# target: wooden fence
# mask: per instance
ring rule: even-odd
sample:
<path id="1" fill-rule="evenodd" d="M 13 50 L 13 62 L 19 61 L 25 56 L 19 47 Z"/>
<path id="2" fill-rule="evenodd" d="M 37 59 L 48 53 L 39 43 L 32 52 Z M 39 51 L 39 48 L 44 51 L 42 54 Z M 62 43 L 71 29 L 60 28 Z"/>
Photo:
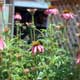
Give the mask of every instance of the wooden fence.
<path id="1" fill-rule="evenodd" d="M 59 4 L 55 4 L 59 7 L 58 8 L 60 11 L 61 13 L 64 9 L 68 9 L 73 10 L 71 11 L 75 14 L 75 18 L 71 20 L 70 19 L 67 23 L 67 27 L 66 30 L 67 28 L 66 32 L 64 32 L 65 39 L 67 36 L 68 40 L 68 44 L 67 45 L 63 43 L 62 42 L 59 38 L 59 43 L 63 45 L 61 46 L 66 45 L 63 47 L 67 47 L 68 45 L 68 50 L 69 50 L 73 53 L 75 53 L 79 48 L 80 50 L 80 26 L 77 25 L 78 21 L 80 24 L 80 5 L 79 4 L 75 5 L 74 2 L 72 5 L 68 4 L 62 4 L 62 6 L 59 2 Z M 54 16 L 53 18 L 54 20 L 55 25 L 56 24 L 60 23 L 60 22 L 64 24 L 64 20 L 61 20 L 63 19 L 59 16 Z M 61 38 L 61 35 L 60 37 L 61 34 L 59 34 L 58 37 Z M 66 25 L 65 26 L 66 28 Z"/>

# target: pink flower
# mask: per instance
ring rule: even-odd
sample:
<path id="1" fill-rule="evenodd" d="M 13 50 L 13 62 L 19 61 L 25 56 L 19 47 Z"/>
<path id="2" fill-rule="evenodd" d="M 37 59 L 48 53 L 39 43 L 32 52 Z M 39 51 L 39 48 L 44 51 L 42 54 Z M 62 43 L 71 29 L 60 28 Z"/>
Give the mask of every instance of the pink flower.
<path id="1" fill-rule="evenodd" d="M 80 64 L 80 51 L 78 51 L 77 54 L 76 60 L 76 64 Z"/>
<path id="2" fill-rule="evenodd" d="M 57 8 L 52 8 L 54 9 L 49 9 L 45 10 L 45 12 L 44 13 L 48 15 L 48 14 L 52 14 L 55 15 L 59 14 L 59 12 Z"/>
<path id="3" fill-rule="evenodd" d="M 71 13 L 63 13 L 61 16 L 62 18 L 66 20 L 73 19 L 74 18 L 74 14 L 70 12 Z"/>
<path id="4" fill-rule="evenodd" d="M 6 45 L 3 39 L 1 37 L 0 42 L 0 50 L 4 50 L 2 49 L 6 48 Z"/>
<path id="5" fill-rule="evenodd" d="M 32 52 L 34 56 L 37 52 L 42 53 L 44 52 L 44 48 L 43 45 L 40 44 L 32 47 Z"/>
<path id="6" fill-rule="evenodd" d="M 23 19 L 22 18 L 20 14 L 19 13 L 16 13 L 15 17 L 14 15 L 14 19 L 19 20 Z"/>

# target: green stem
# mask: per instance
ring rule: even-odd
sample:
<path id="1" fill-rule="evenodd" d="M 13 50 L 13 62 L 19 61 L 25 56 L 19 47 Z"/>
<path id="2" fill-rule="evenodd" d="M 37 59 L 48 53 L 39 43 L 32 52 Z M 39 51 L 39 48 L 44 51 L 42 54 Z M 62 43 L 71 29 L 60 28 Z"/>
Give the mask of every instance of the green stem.
<path id="1" fill-rule="evenodd" d="M 34 14 L 32 14 L 32 23 L 34 26 Z"/>
<path id="2" fill-rule="evenodd" d="M 20 40 L 21 38 L 21 27 L 20 29 Z"/>
<path id="3" fill-rule="evenodd" d="M 34 25 L 35 27 L 34 20 L 34 13 L 32 13 L 32 22 L 33 28 L 35 28 Z M 35 29 L 33 29 L 33 39 L 35 42 Z"/>
<path id="4" fill-rule="evenodd" d="M 50 14 L 49 16 L 48 14 L 48 19 L 49 23 L 48 27 L 50 35 L 51 36 L 52 36 L 53 30 L 52 25 L 53 21 L 52 23 L 52 17 L 54 17 Z"/>
<path id="5" fill-rule="evenodd" d="M 44 33 L 39 30 L 40 29 L 34 28 L 36 31 L 40 32 L 40 34 L 44 37 L 46 35 L 42 34 Z"/>
<path id="6" fill-rule="evenodd" d="M 19 26 L 17 26 L 17 38 L 18 36 Z"/>
<path id="7" fill-rule="evenodd" d="M 30 29 L 30 33 L 31 41 L 33 40 L 32 31 L 32 29 Z"/>
<path id="8" fill-rule="evenodd" d="M 36 38 L 35 33 L 35 29 L 33 29 L 34 39 L 35 42 L 35 36 Z"/>
<path id="9" fill-rule="evenodd" d="M 64 32 L 65 34 L 64 35 L 67 42 L 65 43 L 67 43 L 66 46 L 66 50 L 69 51 L 68 44 L 69 39 L 68 36 L 67 32 L 68 24 L 67 23 L 69 22 L 65 21 L 65 26 L 67 27 L 64 28 Z"/>

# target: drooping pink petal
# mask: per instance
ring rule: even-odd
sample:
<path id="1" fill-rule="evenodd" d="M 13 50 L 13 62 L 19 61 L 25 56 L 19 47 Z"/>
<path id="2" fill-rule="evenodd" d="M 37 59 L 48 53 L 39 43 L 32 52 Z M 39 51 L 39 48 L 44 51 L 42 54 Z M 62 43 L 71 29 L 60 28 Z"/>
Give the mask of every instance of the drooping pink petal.
<path id="1" fill-rule="evenodd" d="M 34 56 L 37 52 L 37 46 L 33 46 L 35 47 L 32 47 L 32 53 Z"/>
<path id="2" fill-rule="evenodd" d="M 6 48 L 6 44 L 3 39 L 0 39 L 0 50 L 4 50 L 2 49 Z"/>
<path id="3" fill-rule="evenodd" d="M 42 53 L 44 52 L 44 47 L 42 45 L 38 45 L 38 51 Z"/>
<path id="4" fill-rule="evenodd" d="M 44 52 L 44 47 L 42 46 L 41 45 L 42 53 Z"/>
<path id="5" fill-rule="evenodd" d="M 39 45 L 38 44 L 37 48 L 39 52 L 43 51 L 41 50 L 41 46 Z"/>
<path id="6" fill-rule="evenodd" d="M 77 58 L 76 64 L 80 64 L 80 57 L 78 60 Z"/>
<path id="7" fill-rule="evenodd" d="M 80 52 L 78 52 L 77 55 L 76 60 L 76 64 L 80 64 Z"/>
<path id="8" fill-rule="evenodd" d="M 76 62 L 76 64 L 80 64 L 80 56 L 78 56 Z"/>

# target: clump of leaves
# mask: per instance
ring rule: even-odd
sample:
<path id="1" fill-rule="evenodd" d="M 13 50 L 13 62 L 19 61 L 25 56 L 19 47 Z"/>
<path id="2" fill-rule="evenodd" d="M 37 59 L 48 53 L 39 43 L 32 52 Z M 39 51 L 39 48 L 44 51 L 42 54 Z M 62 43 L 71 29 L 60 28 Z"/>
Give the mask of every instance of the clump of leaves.
<path id="1" fill-rule="evenodd" d="M 1 57 L 0 58 L 0 65 L 1 63 L 0 70 L 0 80 L 7 80 L 5 79 L 10 80 L 69 80 L 74 79 L 74 67 L 72 66 L 73 64 L 73 59 L 70 52 L 66 49 L 62 48 L 58 45 L 58 42 L 56 36 L 58 33 L 58 32 L 54 31 L 54 27 L 56 26 L 50 26 L 49 29 L 45 30 L 43 30 L 43 34 L 46 36 L 44 36 L 40 39 L 38 40 L 42 42 L 44 47 L 45 47 L 45 52 L 42 54 L 36 54 L 34 57 L 32 54 L 30 49 L 29 49 L 31 46 L 31 44 L 28 44 L 26 43 L 22 40 L 18 38 L 16 38 L 10 39 L 6 41 L 7 46 L 4 50 L 0 52 Z M 62 39 L 65 43 L 64 38 L 62 38 Z M 59 32 L 62 33 L 60 30 Z"/>

